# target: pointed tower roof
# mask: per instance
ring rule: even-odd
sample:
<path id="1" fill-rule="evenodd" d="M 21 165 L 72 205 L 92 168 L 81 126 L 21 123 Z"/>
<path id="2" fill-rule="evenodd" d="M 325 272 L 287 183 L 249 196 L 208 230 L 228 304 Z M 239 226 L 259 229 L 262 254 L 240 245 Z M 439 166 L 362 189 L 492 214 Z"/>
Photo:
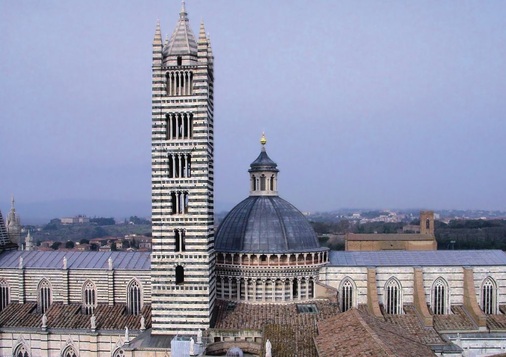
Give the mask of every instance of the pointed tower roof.
<path id="1" fill-rule="evenodd" d="M 185 3 L 184 0 L 182 2 L 182 6 L 178 23 L 168 43 L 165 47 L 163 51 L 164 56 L 175 55 L 197 55 L 197 44 L 193 33 L 189 25 L 189 21 L 185 7 Z"/>
<path id="2" fill-rule="evenodd" d="M 200 26 L 199 33 L 199 42 L 206 42 L 207 44 L 207 39 L 205 27 L 204 22 L 202 19 Z"/>
<path id="3" fill-rule="evenodd" d="M 19 218 L 16 212 L 15 207 L 15 200 L 13 195 L 12 194 L 11 201 L 11 208 L 7 217 L 7 227 L 19 224 Z"/>
<path id="4" fill-rule="evenodd" d="M 160 45 L 162 44 L 162 38 L 160 24 L 159 20 L 158 20 L 156 25 L 154 38 L 153 40 L 153 44 Z"/>

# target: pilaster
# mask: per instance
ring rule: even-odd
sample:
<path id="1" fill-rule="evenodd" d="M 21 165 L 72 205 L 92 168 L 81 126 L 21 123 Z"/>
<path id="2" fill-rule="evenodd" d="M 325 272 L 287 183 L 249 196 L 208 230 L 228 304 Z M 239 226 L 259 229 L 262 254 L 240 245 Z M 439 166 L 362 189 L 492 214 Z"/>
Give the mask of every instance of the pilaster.
<path id="1" fill-rule="evenodd" d="M 478 327 L 480 331 L 487 331 L 486 316 L 480 308 L 477 301 L 475 288 L 474 283 L 474 273 L 472 268 L 464 268 L 464 306 L 470 315 L 474 322 Z"/>
<path id="2" fill-rule="evenodd" d="M 420 268 L 414 268 L 414 305 L 417 312 L 421 321 L 425 327 L 433 327 L 433 318 L 428 309 L 423 284 L 423 270 Z"/>
<path id="3" fill-rule="evenodd" d="M 377 317 L 383 317 L 379 306 L 377 290 L 376 270 L 373 266 L 372 268 L 367 268 L 367 295 L 368 309 L 371 314 Z"/>

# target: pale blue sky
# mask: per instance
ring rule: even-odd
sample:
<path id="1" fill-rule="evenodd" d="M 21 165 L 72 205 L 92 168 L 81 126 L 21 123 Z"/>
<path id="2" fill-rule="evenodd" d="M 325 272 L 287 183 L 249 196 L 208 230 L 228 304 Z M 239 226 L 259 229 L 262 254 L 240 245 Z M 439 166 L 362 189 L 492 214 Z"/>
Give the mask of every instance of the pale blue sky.
<path id="1" fill-rule="evenodd" d="M 280 167 L 279 194 L 303 211 L 355 207 L 384 208 L 459 208 L 506 209 L 506 172 L 504 156 L 506 146 L 506 1 L 275 1 L 189 0 L 186 4 L 194 34 L 202 18 L 211 37 L 215 60 L 215 181 L 217 208 L 230 207 L 248 195 L 248 166 L 260 152 L 259 137 L 266 131 L 268 153 Z M 0 67 L 0 207 L 5 216 L 12 193 L 19 205 L 65 199 L 140 201 L 142 207 L 150 207 L 150 85 L 151 43 L 158 18 L 164 35 L 172 33 L 179 15 L 180 0 L 138 1 L 20 1 L 0 1 L 0 41 L 2 45 Z M 80 213 L 79 206 L 68 215 Z"/>

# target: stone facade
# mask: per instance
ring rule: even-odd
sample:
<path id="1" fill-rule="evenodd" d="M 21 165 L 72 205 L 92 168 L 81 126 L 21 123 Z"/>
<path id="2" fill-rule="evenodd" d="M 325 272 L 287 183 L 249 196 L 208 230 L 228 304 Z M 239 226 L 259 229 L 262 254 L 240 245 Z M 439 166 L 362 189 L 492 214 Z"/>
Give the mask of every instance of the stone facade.
<path id="1" fill-rule="evenodd" d="M 120 354 L 121 348 L 126 342 L 125 327 L 130 329 L 129 338 L 134 338 L 150 325 L 151 315 L 151 275 L 149 267 L 149 253 L 48 252 L 24 251 L 12 251 L 2 253 L 0 261 L 0 333 L 1 339 L 0 356 L 17 356 L 21 350 L 26 351 L 28 356 L 68 356 L 63 352 L 73 350 L 79 355 L 99 356 Z"/>

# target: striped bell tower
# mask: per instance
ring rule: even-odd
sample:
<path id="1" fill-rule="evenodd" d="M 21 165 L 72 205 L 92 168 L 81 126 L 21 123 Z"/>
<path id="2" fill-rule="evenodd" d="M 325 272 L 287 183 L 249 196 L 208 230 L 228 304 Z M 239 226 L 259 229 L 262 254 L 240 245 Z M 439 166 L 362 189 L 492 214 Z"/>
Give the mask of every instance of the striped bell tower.
<path id="1" fill-rule="evenodd" d="M 152 317 L 152 333 L 167 335 L 194 335 L 198 330 L 210 327 L 215 298 L 214 207 L 214 184 L 213 65 L 213 57 L 209 40 L 202 22 L 197 41 L 190 27 L 184 1 L 177 25 L 170 39 L 163 43 L 159 24 L 157 23 L 153 44 L 152 83 L 152 224 L 153 246 L 151 261 Z"/>

